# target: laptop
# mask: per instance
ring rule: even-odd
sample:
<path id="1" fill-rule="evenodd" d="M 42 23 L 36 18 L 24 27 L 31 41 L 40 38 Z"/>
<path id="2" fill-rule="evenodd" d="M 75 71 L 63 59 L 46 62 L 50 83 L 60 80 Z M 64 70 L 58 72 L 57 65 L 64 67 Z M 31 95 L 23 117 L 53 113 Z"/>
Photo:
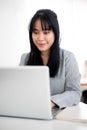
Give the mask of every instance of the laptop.
<path id="1" fill-rule="evenodd" d="M 0 116 L 16 117 L 27 118 L 42 119 L 46 119 L 48 120 L 53 118 L 51 106 L 51 101 L 50 103 L 51 98 L 50 93 L 50 83 L 49 72 L 49 68 L 46 66 L 18 66 L 14 67 L 0 67 Z"/>

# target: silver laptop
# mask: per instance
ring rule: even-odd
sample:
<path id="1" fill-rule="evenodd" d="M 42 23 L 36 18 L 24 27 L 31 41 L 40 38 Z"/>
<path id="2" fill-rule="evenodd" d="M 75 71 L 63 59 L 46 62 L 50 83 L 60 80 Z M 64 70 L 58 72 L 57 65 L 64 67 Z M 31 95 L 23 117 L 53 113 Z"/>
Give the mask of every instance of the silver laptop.
<path id="1" fill-rule="evenodd" d="M 49 71 L 48 67 L 44 66 L 18 66 L 16 67 L 0 67 L 0 116 L 6 116 L 17 117 L 42 119 L 52 119 L 53 117 L 51 108 L 50 97 L 50 84 L 49 75 Z"/>

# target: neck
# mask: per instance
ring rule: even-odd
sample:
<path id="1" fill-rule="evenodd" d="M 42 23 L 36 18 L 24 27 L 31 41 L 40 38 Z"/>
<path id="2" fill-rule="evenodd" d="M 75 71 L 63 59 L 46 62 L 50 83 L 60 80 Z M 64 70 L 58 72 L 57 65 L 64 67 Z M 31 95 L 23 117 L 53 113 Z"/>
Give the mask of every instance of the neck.
<path id="1" fill-rule="evenodd" d="M 42 52 L 41 55 L 42 61 L 43 59 L 43 64 L 46 65 L 47 65 L 49 57 L 49 53 L 47 52 Z"/>

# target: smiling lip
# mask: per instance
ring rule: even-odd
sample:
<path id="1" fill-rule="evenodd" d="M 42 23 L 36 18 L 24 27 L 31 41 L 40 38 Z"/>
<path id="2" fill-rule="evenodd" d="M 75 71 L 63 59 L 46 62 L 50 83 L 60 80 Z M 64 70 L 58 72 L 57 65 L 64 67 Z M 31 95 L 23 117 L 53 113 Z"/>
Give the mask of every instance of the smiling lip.
<path id="1" fill-rule="evenodd" d="M 46 45 L 42 43 L 40 43 L 39 42 L 38 46 L 42 47 Z"/>

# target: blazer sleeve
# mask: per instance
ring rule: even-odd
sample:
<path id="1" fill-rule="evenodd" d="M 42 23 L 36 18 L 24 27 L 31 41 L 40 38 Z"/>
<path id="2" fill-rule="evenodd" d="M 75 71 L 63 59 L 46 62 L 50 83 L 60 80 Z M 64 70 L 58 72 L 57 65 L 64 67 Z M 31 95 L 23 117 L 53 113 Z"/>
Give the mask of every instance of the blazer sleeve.
<path id="1" fill-rule="evenodd" d="M 64 92 L 59 94 L 54 95 L 51 97 L 53 102 L 57 104 L 60 108 L 66 108 L 64 107 L 75 105 L 79 103 L 80 102 L 81 94 L 80 83 L 80 79 L 81 75 L 80 75 L 77 62 L 74 55 L 72 53 L 68 55 L 65 57 L 65 84 L 64 88 L 65 88 Z"/>

